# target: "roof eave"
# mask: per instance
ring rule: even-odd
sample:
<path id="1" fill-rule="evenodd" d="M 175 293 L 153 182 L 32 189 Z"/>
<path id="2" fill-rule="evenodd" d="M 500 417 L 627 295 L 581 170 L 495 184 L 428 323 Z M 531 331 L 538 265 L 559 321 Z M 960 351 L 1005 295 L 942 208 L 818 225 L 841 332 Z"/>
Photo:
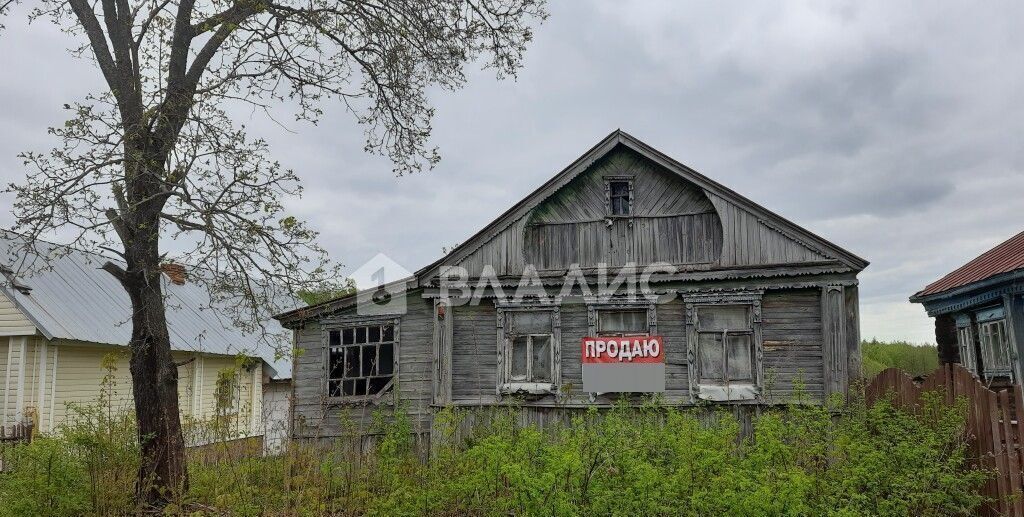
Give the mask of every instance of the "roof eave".
<path id="1" fill-rule="evenodd" d="M 923 294 L 923 290 L 909 297 L 909 301 L 913 303 L 927 303 L 957 296 L 974 291 L 988 288 L 1000 284 L 1024 279 L 1024 268 L 998 274 L 966 284 L 949 289 L 933 293 Z"/>

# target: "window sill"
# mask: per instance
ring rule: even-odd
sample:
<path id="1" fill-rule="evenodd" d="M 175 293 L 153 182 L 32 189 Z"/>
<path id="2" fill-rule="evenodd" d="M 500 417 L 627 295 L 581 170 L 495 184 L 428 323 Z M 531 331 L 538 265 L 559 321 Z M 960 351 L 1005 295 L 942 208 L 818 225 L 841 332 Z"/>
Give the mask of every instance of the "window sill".
<path id="1" fill-rule="evenodd" d="M 716 402 L 741 401 L 746 401 L 757 400 L 760 396 L 760 390 L 755 384 L 732 384 L 699 384 L 698 399 Z"/>
<path id="2" fill-rule="evenodd" d="M 376 405 L 390 405 L 393 403 L 392 394 L 392 390 L 389 389 L 376 395 L 360 396 L 332 397 L 326 397 L 326 404 L 333 406 L 353 406 Z"/>
<path id="3" fill-rule="evenodd" d="M 501 394 L 512 395 L 520 394 L 535 395 L 547 395 L 556 393 L 555 385 L 551 383 L 521 382 L 504 383 L 500 389 Z"/>

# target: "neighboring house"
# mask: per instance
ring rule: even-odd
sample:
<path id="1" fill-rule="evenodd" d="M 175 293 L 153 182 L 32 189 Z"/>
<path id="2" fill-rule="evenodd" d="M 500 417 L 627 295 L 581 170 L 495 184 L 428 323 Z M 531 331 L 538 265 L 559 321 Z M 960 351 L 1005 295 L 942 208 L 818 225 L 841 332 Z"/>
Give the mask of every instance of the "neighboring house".
<path id="1" fill-rule="evenodd" d="M 293 371 L 293 438 L 323 438 L 347 435 L 355 424 L 368 433 L 375 408 L 401 403 L 419 434 L 429 435 L 437 408 L 497 406 L 513 402 L 528 422 L 566 421 L 567 412 L 592 406 L 609 407 L 625 392 L 662 391 L 664 404 L 724 403 L 747 416 L 759 405 L 790 402 L 799 389 L 809 401 L 844 393 L 860 371 L 857 275 L 868 263 L 618 130 L 444 257 L 402 281 L 276 316 L 286 327 L 294 330 L 298 350 Z M 583 366 L 587 336 L 621 339 L 631 336 L 662 337 L 665 355 L 652 371 L 659 387 L 584 392 L 589 364 Z M 596 295 L 602 282 L 658 262 L 662 268 L 648 279 L 659 300 L 628 294 L 643 278 L 631 278 L 609 298 Z M 454 272 L 464 272 L 473 300 L 445 300 L 444 291 Z M 524 275 L 553 295 L 567 288 L 565 297 L 514 299 Z M 634 376 L 622 380 L 648 386 L 646 378 Z M 638 404 L 644 396 L 630 395 Z"/>
<path id="2" fill-rule="evenodd" d="M 75 406 L 97 405 L 102 399 L 112 407 L 133 409 L 128 347 L 131 332 L 130 305 L 127 294 L 112 276 L 99 268 L 108 258 L 76 250 L 51 262 L 51 267 L 28 276 L 18 276 L 11 269 L 24 260 L 32 264 L 38 257 L 17 256 L 13 250 L 18 235 L 0 232 L 0 266 L 4 275 L 0 283 L 0 425 L 11 426 L 20 422 L 32 422 L 36 430 L 46 433 L 59 432 L 61 424 L 74 422 Z M 179 405 L 189 444 L 198 444 L 225 438 L 262 436 L 266 431 L 286 427 L 286 419 L 267 421 L 268 414 L 281 415 L 281 408 L 264 406 L 264 386 L 273 381 L 290 378 L 290 360 L 276 360 L 271 346 L 231 326 L 227 317 L 210 309 L 210 295 L 200 283 L 189 282 L 187 272 L 180 266 L 170 266 L 162 276 L 167 297 L 167 318 L 174 360 L 179 363 Z M 40 242 L 39 248 L 51 254 L 58 246 Z M 212 435 L 208 425 L 216 417 L 221 426 Z"/>
<path id="3" fill-rule="evenodd" d="M 941 362 L 959 362 L 989 384 L 998 385 L 1021 382 L 1024 367 L 1021 363 L 1024 356 L 1024 232 L 1021 232 L 929 285 L 911 297 L 909 301 L 923 304 L 929 316 L 935 317 L 935 334 Z"/>

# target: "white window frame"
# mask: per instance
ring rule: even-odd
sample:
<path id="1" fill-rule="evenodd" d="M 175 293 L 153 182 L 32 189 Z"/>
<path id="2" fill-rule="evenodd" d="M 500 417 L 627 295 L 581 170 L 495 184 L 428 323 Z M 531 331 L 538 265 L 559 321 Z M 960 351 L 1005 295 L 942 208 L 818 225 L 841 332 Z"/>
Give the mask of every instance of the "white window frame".
<path id="1" fill-rule="evenodd" d="M 496 306 L 498 359 L 496 392 L 499 396 L 516 394 L 535 395 L 559 394 L 561 384 L 561 352 L 560 307 L 552 305 L 523 303 L 497 302 Z M 551 378 L 550 382 L 535 382 L 531 379 L 533 358 L 531 347 L 527 351 L 528 372 L 526 381 L 511 379 L 512 342 L 514 338 L 509 332 L 511 328 L 509 315 L 521 312 L 549 312 L 551 320 L 551 334 L 525 333 L 531 343 L 534 336 L 550 335 L 550 350 Z"/>
<path id="2" fill-rule="evenodd" d="M 228 387 L 231 391 L 230 398 L 230 405 L 222 405 L 222 399 L 220 391 L 221 386 L 219 372 L 217 381 L 214 387 L 214 394 L 215 414 L 222 416 L 230 416 L 237 415 L 239 411 L 241 399 L 241 387 L 240 380 L 241 372 L 238 368 L 234 368 L 231 372 L 232 377 L 228 381 Z"/>
<path id="3" fill-rule="evenodd" d="M 323 356 L 322 385 L 321 391 L 327 401 L 335 403 L 357 403 L 378 401 L 392 392 L 399 377 L 400 351 L 401 338 L 400 333 L 400 317 L 394 316 L 379 316 L 375 317 L 357 316 L 344 316 L 323 321 L 321 327 Z M 393 330 L 392 350 L 393 360 L 391 378 L 377 393 L 364 395 L 331 395 L 330 386 L 332 381 L 344 382 L 345 378 L 331 378 L 331 365 L 330 354 L 332 348 L 344 348 L 343 331 L 347 329 L 353 329 L 361 327 L 381 326 L 382 325 L 391 325 Z M 330 334 L 334 331 L 339 331 L 339 345 L 332 347 L 330 343 Z M 384 340 L 378 342 L 378 351 L 380 345 Z M 361 375 L 357 378 L 366 378 Z"/>
<path id="4" fill-rule="evenodd" d="M 978 322 L 978 333 L 982 359 L 982 374 L 986 380 L 991 380 L 997 377 L 1005 377 L 1014 382 L 1013 364 L 1014 356 L 1010 348 L 1007 332 L 1007 326 L 1005 318 L 1001 318 Z M 1001 347 L 1006 358 L 1006 365 L 994 366 L 994 350 L 996 346 Z M 993 342 L 997 335 L 999 339 L 998 343 Z"/>
<path id="5" fill-rule="evenodd" d="M 970 316 L 966 314 L 962 314 L 955 317 L 956 325 L 957 344 L 959 350 L 960 364 L 977 376 L 977 357 L 975 339 L 975 334 Z"/>
<path id="6" fill-rule="evenodd" d="M 720 402 L 730 402 L 757 401 L 761 400 L 764 379 L 761 305 L 762 291 L 726 293 L 712 295 L 684 295 L 683 299 L 686 310 L 687 348 L 687 358 L 691 400 L 706 400 Z M 752 380 L 748 381 L 732 382 L 727 380 L 727 373 L 723 372 L 723 382 L 702 382 L 699 361 L 699 335 L 708 331 L 700 331 L 698 319 L 699 309 L 718 306 L 746 306 L 750 329 L 744 329 L 738 333 L 750 334 L 752 342 Z M 724 352 L 726 344 L 723 340 L 723 360 L 727 360 Z"/>

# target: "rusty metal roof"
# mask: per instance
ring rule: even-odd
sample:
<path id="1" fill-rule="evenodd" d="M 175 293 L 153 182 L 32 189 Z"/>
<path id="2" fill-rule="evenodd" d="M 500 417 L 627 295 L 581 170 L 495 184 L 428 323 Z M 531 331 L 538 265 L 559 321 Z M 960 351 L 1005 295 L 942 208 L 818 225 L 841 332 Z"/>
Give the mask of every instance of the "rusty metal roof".
<path id="1" fill-rule="evenodd" d="M 914 298 L 929 296 L 990 278 L 994 276 L 1024 268 L 1024 230 L 1013 237 L 993 248 L 929 285 L 915 295 Z"/>

